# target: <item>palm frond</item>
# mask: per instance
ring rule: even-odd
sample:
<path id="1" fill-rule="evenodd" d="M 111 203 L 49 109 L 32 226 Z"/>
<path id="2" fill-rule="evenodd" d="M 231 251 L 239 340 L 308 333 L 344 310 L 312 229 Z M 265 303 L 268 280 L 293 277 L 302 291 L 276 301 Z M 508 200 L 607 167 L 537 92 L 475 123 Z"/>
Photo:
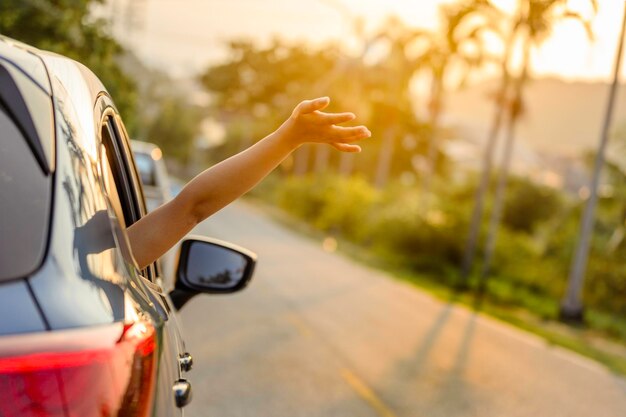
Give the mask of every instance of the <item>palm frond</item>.
<path id="1" fill-rule="evenodd" d="M 560 17 L 567 19 L 573 19 L 581 23 L 583 26 L 589 39 L 594 41 L 595 37 L 593 30 L 592 25 L 590 20 L 583 17 L 580 13 L 568 10 L 564 11 Z"/>

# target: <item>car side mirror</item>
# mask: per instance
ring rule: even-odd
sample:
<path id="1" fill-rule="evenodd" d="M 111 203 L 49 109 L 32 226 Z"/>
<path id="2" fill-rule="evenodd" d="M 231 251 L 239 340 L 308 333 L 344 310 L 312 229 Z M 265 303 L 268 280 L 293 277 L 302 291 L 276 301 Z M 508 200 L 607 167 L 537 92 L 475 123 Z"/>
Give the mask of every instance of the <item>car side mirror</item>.
<path id="1" fill-rule="evenodd" d="M 170 292 L 170 296 L 176 309 L 180 310 L 184 304 L 194 296 L 200 293 L 223 294 L 236 292 L 245 288 L 251 280 L 256 263 L 257 255 L 248 250 L 226 242 L 210 238 L 192 236 L 183 240 L 179 253 L 174 290 Z"/>

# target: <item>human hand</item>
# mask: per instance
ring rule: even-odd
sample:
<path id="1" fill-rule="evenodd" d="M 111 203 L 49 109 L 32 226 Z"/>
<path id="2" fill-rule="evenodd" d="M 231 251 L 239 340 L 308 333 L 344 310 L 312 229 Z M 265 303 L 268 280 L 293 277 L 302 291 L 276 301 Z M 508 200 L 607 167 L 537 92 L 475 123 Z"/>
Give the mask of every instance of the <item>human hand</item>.
<path id="1" fill-rule="evenodd" d="M 371 136 L 371 132 L 364 126 L 346 127 L 337 125 L 354 120 L 356 116 L 351 112 L 339 113 L 328 113 L 320 111 L 329 106 L 330 100 L 327 96 L 311 100 L 305 100 L 297 105 L 289 119 L 285 121 L 278 131 L 287 142 L 296 147 L 307 142 L 328 144 L 343 152 L 361 152 L 361 147 L 352 143 Z"/>

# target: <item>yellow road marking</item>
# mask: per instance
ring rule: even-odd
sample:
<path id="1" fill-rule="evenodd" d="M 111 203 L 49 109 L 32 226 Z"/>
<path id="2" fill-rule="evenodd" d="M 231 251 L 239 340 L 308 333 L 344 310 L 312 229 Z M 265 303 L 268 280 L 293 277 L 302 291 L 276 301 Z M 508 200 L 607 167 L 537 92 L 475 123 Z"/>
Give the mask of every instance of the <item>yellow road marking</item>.
<path id="1" fill-rule="evenodd" d="M 352 389 L 381 417 L 397 417 L 382 401 L 373 391 L 370 387 L 353 373 L 347 369 L 341 369 L 341 376 Z M 286 315 L 286 318 L 296 329 L 301 336 L 306 337 L 311 337 L 313 333 L 312 329 L 302 320 L 297 316 L 293 314 Z"/>
<path id="2" fill-rule="evenodd" d="M 397 417 L 368 386 L 359 378 L 347 369 L 342 369 L 341 374 L 343 378 L 354 391 L 374 409 L 379 416 L 384 417 Z"/>

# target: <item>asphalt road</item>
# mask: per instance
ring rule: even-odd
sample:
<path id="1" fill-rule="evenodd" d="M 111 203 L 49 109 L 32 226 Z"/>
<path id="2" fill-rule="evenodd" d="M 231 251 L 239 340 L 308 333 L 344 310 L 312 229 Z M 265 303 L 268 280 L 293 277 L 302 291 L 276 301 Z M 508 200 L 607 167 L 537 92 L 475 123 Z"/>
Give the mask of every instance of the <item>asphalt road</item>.
<path id="1" fill-rule="evenodd" d="M 499 322 L 438 300 L 408 285 L 322 249 L 322 244 L 300 236 L 271 221 L 259 209 L 245 203 L 237 203 L 217 214 L 197 228 L 196 232 L 234 242 L 258 253 L 259 263 L 252 285 L 240 294 L 228 296 L 199 296 L 186 305 L 182 314 L 188 349 L 194 356 L 196 366 L 190 375 L 195 397 L 185 411 L 186 417 L 418 417 L 422 416 L 539 417 L 626 417 L 626 381 L 611 374 L 600 365 L 566 350 L 549 346 L 540 339 Z"/>

